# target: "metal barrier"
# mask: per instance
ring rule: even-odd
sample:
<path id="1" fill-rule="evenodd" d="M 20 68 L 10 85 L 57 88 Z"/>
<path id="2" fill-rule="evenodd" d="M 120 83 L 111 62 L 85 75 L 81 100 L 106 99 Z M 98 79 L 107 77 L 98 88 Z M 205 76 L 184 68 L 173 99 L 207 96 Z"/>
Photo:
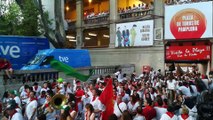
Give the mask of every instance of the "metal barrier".
<path id="1" fill-rule="evenodd" d="M 2 70 L 0 73 L 0 86 L 1 92 L 0 90 L 0 95 L 3 95 L 3 92 L 7 90 L 18 89 L 24 84 L 32 85 L 35 82 L 41 84 L 45 81 L 50 81 L 50 82 L 57 79 L 58 77 L 62 77 L 63 78 L 67 81 L 73 80 L 75 78 L 68 76 L 67 76 L 62 72 L 52 69 L 47 69 L 49 70 L 33 70 L 27 71 L 15 70 L 13 75 L 13 79 L 9 80 L 6 75 Z M 76 69 L 78 71 L 83 74 L 89 74 L 89 70 L 92 69 L 94 70 L 93 74 L 90 78 L 89 80 L 95 79 L 101 75 L 105 76 L 106 75 L 113 75 L 118 69 L 122 69 L 123 73 L 125 73 L 129 74 L 133 73 L 135 69 L 135 65 L 131 64 L 126 64 L 128 65 L 123 65 L 105 66 L 96 66 L 84 68 L 80 68 Z"/>

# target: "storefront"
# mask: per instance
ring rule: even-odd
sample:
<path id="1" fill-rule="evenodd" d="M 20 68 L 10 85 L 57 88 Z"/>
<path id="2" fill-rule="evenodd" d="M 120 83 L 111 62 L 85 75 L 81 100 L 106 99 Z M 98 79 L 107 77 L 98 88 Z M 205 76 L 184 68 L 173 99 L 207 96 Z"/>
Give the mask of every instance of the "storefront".
<path id="1" fill-rule="evenodd" d="M 213 22 L 213 14 L 212 16 L 213 6 L 212 8 L 213 2 L 211 1 L 208 2 L 196 3 L 178 5 L 170 6 L 165 6 L 165 15 L 164 38 L 166 42 L 165 47 L 165 62 L 167 67 L 169 62 L 170 63 L 175 63 L 179 64 L 182 68 L 186 70 L 190 69 L 190 67 L 195 66 L 196 66 L 201 73 L 204 74 L 208 73 L 211 67 L 211 52 L 212 54 L 211 47 L 212 45 L 210 41 L 213 37 L 213 30 L 212 26 Z"/>
<path id="2" fill-rule="evenodd" d="M 165 60 L 166 66 L 169 66 L 171 63 L 175 63 L 176 67 L 178 65 L 180 65 L 183 70 L 186 71 L 192 71 L 193 67 L 196 66 L 198 67 L 200 72 L 204 73 L 210 69 L 212 67 L 210 66 L 211 60 L 211 52 L 212 54 L 211 47 L 211 42 L 207 40 L 202 40 L 204 41 L 188 41 L 186 42 L 182 41 L 168 42 L 165 46 Z"/>

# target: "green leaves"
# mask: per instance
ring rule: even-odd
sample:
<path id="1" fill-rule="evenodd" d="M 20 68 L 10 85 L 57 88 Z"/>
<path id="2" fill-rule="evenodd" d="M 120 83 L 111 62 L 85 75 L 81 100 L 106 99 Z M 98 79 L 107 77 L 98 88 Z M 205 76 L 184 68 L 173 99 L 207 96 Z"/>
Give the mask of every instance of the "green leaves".
<path id="1" fill-rule="evenodd" d="M 32 0 L 25 0 L 25 1 L 22 6 L 23 6 L 23 9 L 22 9 L 14 2 L 11 4 L 7 6 L 5 5 L 0 5 L 3 6 L 5 8 L 3 12 L 5 13 L 0 17 L 0 35 L 14 35 L 33 36 L 37 36 L 41 34 L 39 31 L 39 19 L 38 21 L 39 14 L 38 10 Z"/>

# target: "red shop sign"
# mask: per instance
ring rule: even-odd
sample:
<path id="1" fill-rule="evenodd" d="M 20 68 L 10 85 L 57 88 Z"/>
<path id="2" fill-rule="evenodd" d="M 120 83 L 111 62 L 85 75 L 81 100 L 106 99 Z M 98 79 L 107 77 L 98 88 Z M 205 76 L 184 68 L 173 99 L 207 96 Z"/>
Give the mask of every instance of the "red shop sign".
<path id="1" fill-rule="evenodd" d="M 171 60 L 169 61 L 174 60 L 179 61 L 196 60 L 210 60 L 211 53 L 210 46 L 207 46 L 204 45 L 200 46 L 166 46 L 166 60 Z"/>

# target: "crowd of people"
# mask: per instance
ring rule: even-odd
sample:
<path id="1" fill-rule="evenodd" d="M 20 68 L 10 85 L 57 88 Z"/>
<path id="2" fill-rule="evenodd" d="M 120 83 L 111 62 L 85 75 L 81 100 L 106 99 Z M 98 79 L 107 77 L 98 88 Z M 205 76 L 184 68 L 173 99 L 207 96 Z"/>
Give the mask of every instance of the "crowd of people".
<path id="1" fill-rule="evenodd" d="M 112 76 L 101 76 L 94 80 L 87 82 L 83 82 L 74 80 L 70 83 L 61 78 L 59 78 L 52 82 L 44 82 L 42 86 L 35 82 L 32 86 L 25 84 L 18 90 L 6 91 L 2 99 L 3 111 L 3 120 L 107 120 L 181 120 L 195 120 L 198 118 L 202 118 L 206 120 L 210 120 L 213 119 L 212 111 L 213 106 L 211 103 L 212 100 L 210 95 L 213 88 L 212 74 L 209 79 L 206 75 L 201 75 L 196 69 L 192 72 L 179 74 L 170 72 L 165 75 L 162 74 L 160 69 L 156 71 L 152 69 L 150 72 L 144 72 L 139 75 L 134 74 L 128 75 L 119 70 Z M 102 118 L 103 113 L 106 109 L 105 105 L 102 104 L 99 97 L 108 85 L 110 80 L 113 81 L 113 95 L 114 105 L 112 113 L 108 118 Z M 58 95 L 62 95 L 64 97 L 54 98 Z"/>
<path id="2" fill-rule="evenodd" d="M 118 13 L 127 13 L 141 10 L 153 9 L 154 7 L 152 2 L 149 4 L 144 4 L 146 3 L 138 4 L 138 5 L 137 7 L 134 3 L 133 6 L 131 6 L 124 8 L 120 8 L 118 9 Z"/>
<path id="3" fill-rule="evenodd" d="M 211 1 L 213 0 L 166 0 L 165 3 L 165 4 L 169 5 L 180 4 L 190 3 L 199 2 Z"/>
<path id="4" fill-rule="evenodd" d="M 101 17 L 108 16 L 109 15 L 109 11 L 103 11 L 98 13 L 92 12 L 88 12 L 90 13 L 86 12 L 84 14 L 84 18 L 87 19 L 91 19 Z"/>

